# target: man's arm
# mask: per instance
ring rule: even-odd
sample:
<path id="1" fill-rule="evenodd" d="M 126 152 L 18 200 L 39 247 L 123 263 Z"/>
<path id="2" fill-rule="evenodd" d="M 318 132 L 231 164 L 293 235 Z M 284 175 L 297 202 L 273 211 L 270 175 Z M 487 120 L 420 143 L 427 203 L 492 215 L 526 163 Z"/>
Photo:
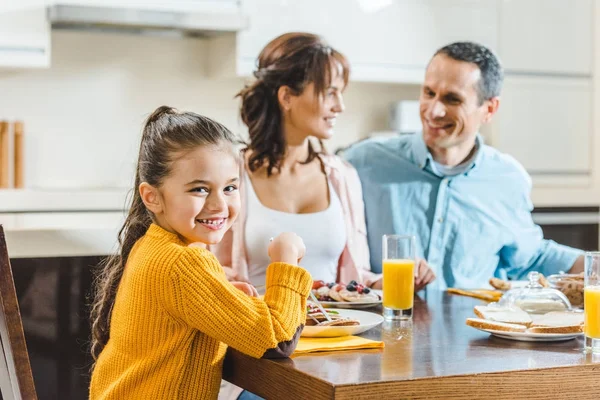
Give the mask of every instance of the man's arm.
<path id="1" fill-rule="evenodd" d="M 583 251 L 563 245 L 543 238 L 542 229 L 534 223 L 531 214 L 533 207 L 528 192 L 524 192 L 521 198 L 520 205 L 513 210 L 513 219 L 511 223 L 511 230 L 513 234 L 513 242 L 501 249 L 500 256 L 500 268 L 504 268 L 511 279 L 525 279 L 528 273 L 533 270 L 538 271 L 547 276 L 563 271 L 577 273 L 583 271 Z"/>
<path id="2" fill-rule="evenodd" d="M 574 274 L 578 274 L 583 272 L 584 270 L 584 256 L 580 255 L 575 261 L 569 271 L 569 273 Z"/>

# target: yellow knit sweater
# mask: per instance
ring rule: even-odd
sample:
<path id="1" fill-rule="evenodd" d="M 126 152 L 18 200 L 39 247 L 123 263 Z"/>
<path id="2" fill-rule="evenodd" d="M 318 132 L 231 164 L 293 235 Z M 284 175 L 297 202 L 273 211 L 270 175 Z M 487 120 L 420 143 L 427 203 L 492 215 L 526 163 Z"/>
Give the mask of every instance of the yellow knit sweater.
<path id="1" fill-rule="evenodd" d="M 309 273 L 299 267 L 283 263 L 272 263 L 267 270 L 267 287 L 264 300 L 249 297 L 230 284 L 216 258 L 207 250 L 187 246 L 175 235 L 153 224 L 132 250 L 119 286 L 112 314 L 109 340 L 99 357 L 92 375 L 90 399 L 152 399 L 216 399 L 219 391 L 223 359 L 228 345 L 257 359 L 281 342 L 289 341 L 304 321 L 306 302 L 312 281 Z"/>

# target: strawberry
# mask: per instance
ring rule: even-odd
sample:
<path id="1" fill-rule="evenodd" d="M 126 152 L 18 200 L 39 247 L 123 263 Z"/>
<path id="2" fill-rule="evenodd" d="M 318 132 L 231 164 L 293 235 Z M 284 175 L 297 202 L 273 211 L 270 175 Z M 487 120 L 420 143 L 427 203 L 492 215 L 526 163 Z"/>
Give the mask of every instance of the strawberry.
<path id="1" fill-rule="evenodd" d="M 326 285 L 324 281 L 320 280 L 316 280 L 318 281 L 313 281 L 312 289 L 318 289 Z"/>

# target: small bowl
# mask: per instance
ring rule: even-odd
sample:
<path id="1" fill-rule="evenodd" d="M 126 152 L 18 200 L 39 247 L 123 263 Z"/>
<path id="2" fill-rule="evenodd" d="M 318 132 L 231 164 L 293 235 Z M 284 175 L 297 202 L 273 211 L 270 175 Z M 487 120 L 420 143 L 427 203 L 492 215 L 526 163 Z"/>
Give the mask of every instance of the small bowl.
<path id="1" fill-rule="evenodd" d="M 551 275 L 547 278 L 551 287 L 560 291 L 568 298 L 573 307 L 583 308 L 584 304 L 584 279 L 582 274 L 554 274 L 556 275 Z"/>

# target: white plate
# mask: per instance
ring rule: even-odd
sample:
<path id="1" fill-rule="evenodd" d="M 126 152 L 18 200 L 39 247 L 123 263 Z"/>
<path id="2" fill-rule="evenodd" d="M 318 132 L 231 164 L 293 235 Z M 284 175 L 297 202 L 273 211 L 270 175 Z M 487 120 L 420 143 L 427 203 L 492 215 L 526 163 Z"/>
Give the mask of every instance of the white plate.
<path id="1" fill-rule="evenodd" d="M 336 337 L 360 334 L 382 323 L 384 318 L 381 315 L 369 312 L 345 309 L 336 309 L 340 316 L 355 319 L 360 321 L 360 325 L 350 326 L 305 326 L 301 334 L 302 337 Z"/>
<path id="2" fill-rule="evenodd" d="M 376 302 L 347 302 L 325 301 L 320 302 L 323 307 L 328 308 L 351 309 L 363 309 L 375 307 L 381 304 L 382 302 L 381 300 Z"/>
<path id="3" fill-rule="evenodd" d="M 501 338 L 520 341 L 561 341 L 573 339 L 579 336 L 583 335 L 583 332 L 575 333 L 569 333 L 565 334 L 561 333 L 541 333 L 519 332 L 496 331 L 491 329 L 475 328 Z"/>
<path id="4" fill-rule="evenodd" d="M 326 301 L 319 302 L 326 308 L 352 309 L 365 309 L 375 307 L 382 304 L 382 300 L 372 302 L 348 302 Z M 382 291 L 373 289 L 371 291 L 377 294 L 382 298 Z"/>

